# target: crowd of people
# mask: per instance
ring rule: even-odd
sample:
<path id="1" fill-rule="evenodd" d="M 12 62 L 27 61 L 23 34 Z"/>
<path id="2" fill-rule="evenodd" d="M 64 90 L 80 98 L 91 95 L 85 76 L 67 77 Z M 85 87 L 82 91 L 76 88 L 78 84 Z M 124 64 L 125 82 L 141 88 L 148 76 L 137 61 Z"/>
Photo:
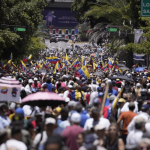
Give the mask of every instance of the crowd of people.
<path id="1" fill-rule="evenodd" d="M 128 71 L 122 71 L 122 76 L 126 76 L 125 80 L 118 78 L 118 69 L 112 71 L 111 67 L 106 70 L 101 69 L 102 75 L 95 74 L 97 67 L 93 69 L 93 68 L 87 67 L 90 75 L 89 77 L 76 75 L 77 68 L 68 68 L 64 70 L 58 70 L 54 73 L 51 71 L 47 71 L 47 73 L 33 72 L 28 73 L 28 71 L 25 72 L 21 71 L 17 73 L 10 73 L 3 72 L 1 76 L 12 76 L 18 80 L 22 85 L 20 95 L 20 103 L 3 101 L 0 102 L 0 150 L 126 150 L 150 150 L 150 100 L 149 102 L 150 94 L 150 72 L 147 70 L 140 72 L 135 72 L 133 68 Z M 47 92 L 52 92 L 56 93 L 63 98 L 65 102 L 55 107 L 48 106 L 22 105 L 21 100 L 32 93 L 40 92 L 38 91 Z M 73 56 L 81 57 L 81 52 L 85 59 L 88 59 L 93 52 L 97 53 L 96 50 L 91 50 L 90 46 L 85 46 L 85 51 L 77 46 L 74 51 L 68 54 L 70 63 Z M 108 60 L 102 56 L 108 56 L 107 51 L 93 59 L 97 65 Z M 50 53 L 55 53 L 56 56 L 62 57 L 62 55 L 57 51 L 50 49 Z M 44 55 L 39 57 L 44 60 Z"/>

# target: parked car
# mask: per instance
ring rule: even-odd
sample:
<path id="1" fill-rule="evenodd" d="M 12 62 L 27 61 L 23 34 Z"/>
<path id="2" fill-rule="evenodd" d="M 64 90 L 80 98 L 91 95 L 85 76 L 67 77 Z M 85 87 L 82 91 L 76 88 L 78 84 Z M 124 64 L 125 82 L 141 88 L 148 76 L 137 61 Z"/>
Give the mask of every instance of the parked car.
<path id="1" fill-rule="evenodd" d="M 51 37 L 50 39 L 50 43 L 53 42 L 57 43 L 58 41 L 59 40 L 55 37 Z"/>

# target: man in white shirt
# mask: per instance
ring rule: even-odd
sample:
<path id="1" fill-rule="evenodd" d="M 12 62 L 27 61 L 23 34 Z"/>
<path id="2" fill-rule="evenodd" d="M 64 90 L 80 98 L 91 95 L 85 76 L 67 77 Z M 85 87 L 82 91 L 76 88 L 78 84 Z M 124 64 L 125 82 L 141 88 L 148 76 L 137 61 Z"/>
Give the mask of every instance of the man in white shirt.
<path id="1" fill-rule="evenodd" d="M 145 121 L 149 121 L 150 119 L 149 113 L 150 115 L 149 105 L 143 105 L 142 108 L 142 112 L 138 115 L 134 117 L 128 126 L 127 130 L 128 128 L 128 132 L 130 132 L 134 130 L 135 128 L 135 121 L 136 119 L 141 117 L 145 119 Z"/>
<path id="2" fill-rule="evenodd" d="M 32 93 L 33 89 L 32 85 L 33 81 L 34 80 L 30 79 L 29 78 L 28 83 L 25 88 L 26 94 L 28 95 Z"/>
<path id="3" fill-rule="evenodd" d="M 74 87 L 72 85 L 68 85 L 67 88 L 68 89 L 64 92 L 63 97 L 64 99 L 68 97 L 70 90 Z"/>
<path id="4" fill-rule="evenodd" d="M 110 124 L 109 120 L 104 118 L 101 116 L 100 115 L 100 109 L 94 107 L 92 110 L 92 116 L 91 114 L 92 118 L 87 119 L 84 126 L 84 130 L 90 130 L 96 126 L 98 124 L 104 125 L 105 127 L 105 131 L 107 135 Z"/>
<path id="5" fill-rule="evenodd" d="M 144 118 L 143 117 L 139 117 L 135 119 L 135 126 L 134 126 L 135 128 L 136 129 L 130 132 L 129 133 L 127 137 L 126 144 L 126 148 L 128 149 L 132 149 L 137 148 L 142 138 L 143 134 L 143 133 L 145 130 L 145 124 L 146 122 Z"/>

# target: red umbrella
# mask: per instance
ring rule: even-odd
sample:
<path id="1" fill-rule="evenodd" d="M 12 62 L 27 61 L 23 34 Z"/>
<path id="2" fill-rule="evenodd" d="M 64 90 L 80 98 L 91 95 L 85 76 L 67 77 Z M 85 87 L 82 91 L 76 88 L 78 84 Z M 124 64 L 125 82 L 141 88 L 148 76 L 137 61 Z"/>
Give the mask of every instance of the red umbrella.
<path id="1" fill-rule="evenodd" d="M 65 103 L 65 100 L 60 96 L 56 93 L 48 92 L 36 92 L 38 93 L 31 94 L 27 96 L 23 99 L 22 100 L 22 104 L 24 105 L 28 104 L 26 105 L 41 106 L 50 106 L 55 107 L 61 104 Z"/>

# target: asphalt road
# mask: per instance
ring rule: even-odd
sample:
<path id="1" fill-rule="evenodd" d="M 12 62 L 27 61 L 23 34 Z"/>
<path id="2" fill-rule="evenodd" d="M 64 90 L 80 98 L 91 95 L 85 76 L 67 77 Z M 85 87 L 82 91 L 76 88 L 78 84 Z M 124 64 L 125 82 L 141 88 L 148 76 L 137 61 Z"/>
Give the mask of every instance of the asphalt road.
<path id="1" fill-rule="evenodd" d="M 45 41 L 46 46 L 50 49 L 50 48 L 55 47 L 59 49 L 59 48 L 62 49 L 66 50 L 68 46 L 72 45 L 70 44 L 72 43 L 66 42 L 62 42 L 64 41 L 60 42 L 62 41 L 56 43 L 54 42 L 50 43 L 50 41 L 48 40 Z M 85 43 L 76 43 L 75 45 L 83 46 Z"/>

